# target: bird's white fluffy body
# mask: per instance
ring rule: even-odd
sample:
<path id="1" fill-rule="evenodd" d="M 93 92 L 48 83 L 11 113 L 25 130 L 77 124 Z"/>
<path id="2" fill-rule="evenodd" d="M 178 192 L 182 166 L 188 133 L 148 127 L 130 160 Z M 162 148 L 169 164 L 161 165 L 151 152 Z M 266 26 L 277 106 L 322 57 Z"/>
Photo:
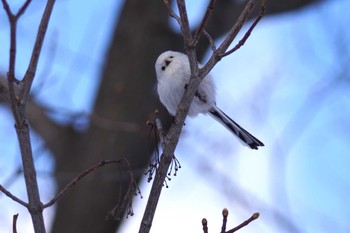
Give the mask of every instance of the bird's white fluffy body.
<path id="1" fill-rule="evenodd" d="M 166 51 L 159 56 L 156 62 L 155 66 L 158 84 L 157 89 L 160 99 L 160 100 L 167 109 L 171 115 L 175 115 L 178 106 L 184 93 L 186 85 L 188 84 L 191 74 L 188 57 L 183 53 L 172 51 Z M 188 113 L 189 116 L 195 116 L 201 113 L 207 113 L 215 104 L 215 87 L 211 76 L 209 73 L 202 81 L 199 86 L 197 91 L 203 99 L 198 98 L 194 98 Z"/>
<path id="2" fill-rule="evenodd" d="M 179 104 L 181 100 L 191 76 L 189 61 L 187 55 L 179 52 L 171 51 L 166 51 L 159 56 L 155 64 L 156 73 L 158 82 L 157 89 L 160 100 L 167 109 L 171 115 L 175 116 Z M 264 146 L 264 144 L 240 126 L 217 107 L 215 101 L 215 96 L 216 96 L 214 83 L 210 74 L 208 74 L 200 83 L 192 102 L 188 114 L 190 116 L 195 116 L 201 113 L 205 114 L 208 113 L 215 119 L 226 127 L 246 145 L 253 149 L 257 149 L 260 146 Z"/>

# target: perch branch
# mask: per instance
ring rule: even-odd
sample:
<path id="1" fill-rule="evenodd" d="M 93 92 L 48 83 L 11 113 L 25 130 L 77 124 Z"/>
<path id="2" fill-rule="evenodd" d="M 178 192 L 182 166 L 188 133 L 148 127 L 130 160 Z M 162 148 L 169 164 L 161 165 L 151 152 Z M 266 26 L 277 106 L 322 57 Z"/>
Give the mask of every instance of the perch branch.
<path id="1" fill-rule="evenodd" d="M 160 161 L 159 167 L 157 168 L 155 178 L 151 189 L 150 194 L 142 220 L 139 231 L 139 233 L 149 233 L 151 228 L 155 212 L 160 196 L 164 182 L 167 176 L 167 171 L 168 171 L 173 158 L 175 149 L 177 145 L 184 122 L 190 107 L 190 105 L 197 89 L 201 81 L 221 58 L 220 56 L 224 53 L 252 12 L 256 4 L 254 0 L 250 0 L 243 11 L 236 24 L 232 28 L 222 44 L 220 46 L 213 54 L 209 61 L 202 69 L 198 69 L 198 63 L 196 55 L 196 49 L 193 45 L 193 39 L 188 21 L 187 12 L 184 0 L 177 0 L 177 4 L 179 11 L 180 19 L 177 19 L 180 25 L 183 37 L 185 50 L 189 59 L 191 73 L 191 77 L 183 96 L 178 106 L 174 121 L 169 130 L 165 138 L 163 152 Z M 205 15 L 201 24 L 205 25 L 207 18 Z M 168 10 L 170 17 L 172 13 L 168 4 Z"/>

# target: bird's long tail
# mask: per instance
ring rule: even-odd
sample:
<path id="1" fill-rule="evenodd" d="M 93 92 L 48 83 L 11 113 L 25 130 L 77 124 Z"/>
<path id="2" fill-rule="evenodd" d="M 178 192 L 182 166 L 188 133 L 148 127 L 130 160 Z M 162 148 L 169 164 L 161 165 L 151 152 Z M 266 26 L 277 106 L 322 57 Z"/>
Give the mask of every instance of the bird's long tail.
<path id="1" fill-rule="evenodd" d="M 209 111 L 211 116 L 226 127 L 227 128 L 245 144 L 249 146 L 250 148 L 254 149 L 258 149 L 258 146 L 264 146 L 264 144 L 239 125 L 217 107 L 215 106 L 214 108 Z"/>

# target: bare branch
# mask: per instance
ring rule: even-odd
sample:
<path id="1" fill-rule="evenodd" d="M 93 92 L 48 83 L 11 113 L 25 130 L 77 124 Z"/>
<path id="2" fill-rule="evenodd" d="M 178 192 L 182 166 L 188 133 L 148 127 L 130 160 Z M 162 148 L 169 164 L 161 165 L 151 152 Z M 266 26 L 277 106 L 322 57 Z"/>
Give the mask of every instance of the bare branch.
<path id="1" fill-rule="evenodd" d="M 22 163 L 28 198 L 28 203 L 26 206 L 30 212 L 35 232 L 45 233 L 46 231 L 43 216 L 43 210 L 38 187 L 31 143 L 29 129 L 26 116 L 26 103 L 28 96 L 34 77 L 40 53 L 49 20 L 55 0 L 48 0 L 46 7 L 44 11 L 37 35 L 37 39 L 35 43 L 30 64 L 25 76 L 22 81 L 16 80 L 15 75 L 16 47 L 16 40 L 17 22 L 20 16 L 22 15 L 29 5 L 30 1 L 27 0 L 21 8 L 16 16 L 13 15 L 6 0 L 2 0 L 4 7 L 9 19 L 10 25 L 10 52 L 8 77 L 10 101 L 12 110 L 15 120 L 15 126 L 20 148 Z M 20 85 L 19 88 L 23 90 L 22 96 L 18 96 L 15 89 L 15 84 Z"/>
<path id="2" fill-rule="evenodd" d="M 208 63 L 203 68 L 199 70 L 195 47 L 191 46 L 193 43 L 193 39 L 188 21 L 187 12 L 184 0 L 177 0 L 177 4 L 180 16 L 180 26 L 184 41 L 184 46 L 190 63 L 191 77 L 177 110 L 174 121 L 170 129 L 165 138 L 163 153 L 160 162 L 158 169 L 157 167 L 155 178 L 151 190 L 139 231 L 139 233 L 147 233 L 150 231 L 155 212 L 163 185 L 165 179 L 174 155 L 175 148 L 176 148 L 185 119 L 189 110 L 190 105 L 197 89 L 197 88 L 201 81 L 221 58 L 220 55 L 222 55 L 227 49 L 252 12 L 256 4 L 255 0 L 250 0 L 247 4 L 245 9 L 242 13 L 237 22 L 230 31 L 229 34 L 219 48 L 220 49 L 214 51 L 212 56 Z M 204 31 L 205 23 L 210 14 L 210 10 L 208 10 L 208 16 L 204 16 L 203 29 L 199 29 Z M 212 42 L 212 48 L 215 43 Z"/>
<path id="3" fill-rule="evenodd" d="M 187 14 L 187 10 L 186 7 L 184 0 L 177 0 L 177 4 L 180 16 L 180 20 L 181 22 L 180 27 L 183 35 L 185 46 L 185 50 L 186 48 L 187 47 L 191 47 L 189 46 L 193 43 L 191 31 Z"/>
<path id="4" fill-rule="evenodd" d="M 227 56 L 231 54 L 237 50 L 242 46 L 243 46 L 246 41 L 249 37 L 251 33 L 255 27 L 265 14 L 266 12 L 266 1 L 262 1 L 260 11 L 257 17 L 254 21 L 252 25 L 250 26 L 248 30 L 243 37 L 238 43 L 235 47 L 221 55 L 221 57 Z"/>
<path id="5" fill-rule="evenodd" d="M 223 218 L 223 222 L 221 230 L 221 233 L 225 233 L 226 231 L 226 227 L 228 214 L 228 212 L 229 214 L 228 209 L 224 208 L 222 212 Z"/>
<path id="6" fill-rule="evenodd" d="M 102 161 L 95 165 L 89 168 L 77 176 L 70 182 L 51 200 L 47 203 L 43 205 L 43 209 L 49 207 L 53 205 L 61 198 L 71 189 L 76 185 L 77 185 L 79 181 L 99 168 L 110 164 L 126 164 L 128 172 L 132 180 L 131 179 L 132 184 L 136 184 L 131 171 L 130 165 L 125 159 L 122 159 L 118 160 L 106 160 Z"/>
<path id="7" fill-rule="evenodd" d="M 19 10 L 17 14 L 15 16 L 17 19 L 22 16 L 22 15 L 25 11 L 31 2 L 31 0 L 26 0 L 26 1 L 23 5 Z"/>
<path id="8" fill-rule="evenodd" d="M 259 217 L 259 213 L 254 213 L 251 217 L 234 228 L 228 231 L 226 231 L 227 218 L 229 213 L 228 209 L 224 208 L 222 212 L 223 220 L 223 222 L 220 233 L 232 233 L 237 231 L 246 226 L 253 221 Z M 207 221 L 204 217 L 202 220 L 202 224 L 204 233 L 208 233 Z"/>
<path id="9" fill-rule="evenodd" d="M 165 140 L 166 135 L 163 129 L 162 123 L 159 117 L 159 113 L 157 109 L 155 112 L 155 119 L 154 119 L 157 131 L 159 134 L 160 144 L 163 150 L 164 150 L 164 146 Z"/>
<path id="10" fill-rule="evenodd" d="M 194 37 L 194 39 L 191 45 L 192 47 L 196 46 L 205 29 L 207 23 L 210 15 L 211 15 L 212 11 L 213 11 L 216 0 L 211 0 L 209 4 L 208 5 L 206 12 L 202 20 L 200 25 L 196 31 Z"/>
<path id="11" fill-rule="evenodd" d="M 183 0 L 177 0 L 178 8 L 180 13 L 181 23 L 181 30 L 183 34 L 186 51 L 190 61 L 190 67 L 192 72 L 190 81 L 178 108 L 174 121 L 165 139 L 164 148 L 160 163 L 156 173 L 154 181 L 151 188 L 150 197 L 148 200 L 139 231 L 139 233 L 146 233 L 150 232 L 151 227 L 164 182 L 167 176 L 168 171 L 174 156 L 174 152 L 179 139 L 180 134 L 191 103 L 198 86 L 201 80 L 198 76 L 198 64 L 194 48 L 190 48 L 192 37 L 188 21 L 185 4 Z"/>
<path id="12" fill-rule="evenodd" d="M 181 25 L 181 21 L 179 16 L 175 14 L 175 13 L 171 8 L 169 0 L 164 0 L 163 2 L 168 12 L 169 16 L 175 19 L 179 25 Z"/>
<path id="13" fill-rule="evenodd" d="M 35 43 L 29 65 L 25 75 L 23 79 L 24 86 L 23 95 L 22 97 L 26 98 L 28 95 L 30 91 L 32 83 L 33 82 L 37 67 L 41 50 L 43 44 L 47 29 L 49 21 L 55 2 L 55 0 L 48 0 L 45 10 L 40 23 Z"/>
<path id="14" fill-rule="evenodd" d="M 208 228 L 207 224 L 209 223 L 207 221 L 204 217 L 202 220 L 203 231 L 204 233 L 208 233 Z"/>
<path id="15" fill-rule="evenodd" d="M 214 40 L 209 33 L 205 30 L 203 30 L 203 33 L 207 38 L 210 44 L 212 51 L 215 52 L 217 50 Z"/>
<path id="16" fill-rule="evenodd" d="M 8 17 L 10 20 L 11 22 L 11 18 L 14 18 L 14 16 L 12 12 L 11 11 L 10 7 L 7 2 L 6 0 L 2 0 L 3 6 L 7 15 L 8 15 Z"/>
<path id="17" fill-rule="evenodd" d="M 213 53 L 206 65 L 200 69 L 199 74 L 200 72 L 200 77 L 205 77 L 215 65 L 218 61 L 220 61 L 223 56 L 230 45 L 237 35 L 239 31 L 240 31 L 244 24 L 249 18 L 256 5 L 258 0 L 249 0 L 241 14 L 234 25 L 230 30 L 228 34 L 217 50 Z M 261 0 L 262 4 L 262 8 L 266 9 L 265 8 L 266 4 L 266 0 Z M 260 11 L 264 13 L 264 10 Z M 260 15 L 260 13 L 258 17 L 259 19 Z"/>
<path id="18" fill-rule="evenodd" d="M 236 227 L 226 232 L 227 233 L 232 233 L 237 231 L 246 226 L 250 223 L 255 220 L 259 217 L 259 213 L 254 213 L 251 217 Z"/>
<path id="19" fill-rule="evenodd" d="M 17 223 L 18 215 L 20 214 L 17 214 L 13 215 L 13 233 L 17 233 L 17 228 L 16 225 L 17 227 Z"/>
<path id="20" fill-rule="evenodd" d="M 0 103 L 5 102 L 3 103 L 9 104 L 10 100 L 9 99 L 9 92 L 8 83 L 6 79 L 1 77 L 0 78 Z"/>
<path id="21" fill-rule="evenodd" d="M 249 0 L 240 16 L 237 21 L 234 25 L 230 30 L 228 34 L 218 49 L 218 51 L 219 55 L 223 54 L 228 48 L 239 32 L 243 26 L 244 24 L 249 18 L 256 5 L 258 0 Z"/>
<path id="22" fill-rule="evenodd" d="M 121 161 L 127 168 L 128 173 L 130 178 L 130 180 L 127 191 L 124 196 L 123 200 L 118 203 L 109 213 L 109 215 L 113 217 L 116 220 L 120 220 L 120 218 L 124 210 L 127 209 L 126 217 L 134 215 L 132 207 L 132 200 L 133 196 L 138 194 L 142 197 L 141 193 L 137 185 L 137 183 L 132 172 L 131 167 L 131 166 L 128 160 L 125 159 Z"/>
<path id="23" fill-rule="evenodd" d="M 3 192 L 3 193 L 14 201 L 22 205 L 23 206 L 28 208 L 29 207 L 28 203 L 25 202 L 20 199 L 14 195 L 9 191 L 1 185 L 0 186 L 0 191 Z"/>

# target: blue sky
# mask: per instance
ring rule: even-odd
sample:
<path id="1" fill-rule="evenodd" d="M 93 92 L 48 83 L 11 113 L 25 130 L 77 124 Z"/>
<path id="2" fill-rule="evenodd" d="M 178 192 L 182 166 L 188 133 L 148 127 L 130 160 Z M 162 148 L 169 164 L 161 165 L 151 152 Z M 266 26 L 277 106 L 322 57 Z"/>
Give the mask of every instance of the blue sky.
<path id="1" fill-rule="evenodd" d="M 240 232 L 289 232 L 281 219 L 286 218 L 301 232 L 349 232 L 350 226 L 347 217 L 350 213 L 347 198 L 350 189 L 349 152 L 350 103 L 349 88 L 349 73 L 344 65 L 348 63 L 350 48 L 346 46 L 350 34 L 347 29 L 349 1 L 334 0 L 287 14 L 265 17 L 242 48 L 234 54 L 222 60 L 212 71 L 217 88 L 217 104 L 224 111 L 265 143 L 265 147 L 256 151 L 245 148 L 223 127 L 207 116 L 188 119 L 176 153 L 182 164 L 182 169 L 162 194 L 151 232 L 182 232 L 201 231 L 200 221 L 204 217 L 208 218 L 211 231 L 220 229 L 221 211 L 226 206 L 230 211 L 229 226 L 236 225 L 258 210 L 262 217 Z M 104 54 L 112 31 L 115 14 L 119 12 L 121 1 L 106 1 L 102 3 L 84 2 L 84 10 L 79 10 L 83 1 L 58 1 L 53 14 L 34 86 L 38 98 L 53 109 L 63 109 L 67 111 L 88 112 L 92 105 Z M 7 163 L 0 163 L 0 182 L 4 182 L 19 163 L 14 131 L 9 112 L 1 106 L 0 111 L 0 132 L 7 132 L 0 135 L 0 160 Z M 40 3 L 34 1 L 19 24 L 18 64 L 18 74 L 23 74 L 35 36 L 35 31 L 29 29 L 33 23 L 37 23 L 41 13 Z M 43 149 L 40 139 L 34 134 L 33 146 L 40 156 L 37 161 L 42 194 L 45 201 L 53 195 L 55 186 L 49 175 L 54 165 L 48 152 Z M 19 231 L 31 228 L 26 211 L 1 195 L 0 201 L 1 217 L 0 232 L 8 232 L 11 228 L 12 214 L 20 212 Z M 150 185 L 145 181 L 140 187 L 145 198 L 135 200 L 135 216 L 126 220 L 120 232 L 137 232 Z M 0 54 L 8 54 L 8 26 L 3 10 L 0 10 Z M 25 199 L 23 181 L 17 178 L 10 189 Z M 201 11 L 196 5 L 190 5 L 190 13 L 192 25 L 196 24 Z M 0 61 L 0 73 L 6 73 L 8 61 L 7 56 L 1 56 Z M 54 115 L 60 122 L 65 122 L 65 115 Z M 56 98 L 64 99 L 64 107 L 57 103 Z M 46 212 L 48 225 L 53 210 Z M 70 90 L 65 87 L 73 81 Z"/>

